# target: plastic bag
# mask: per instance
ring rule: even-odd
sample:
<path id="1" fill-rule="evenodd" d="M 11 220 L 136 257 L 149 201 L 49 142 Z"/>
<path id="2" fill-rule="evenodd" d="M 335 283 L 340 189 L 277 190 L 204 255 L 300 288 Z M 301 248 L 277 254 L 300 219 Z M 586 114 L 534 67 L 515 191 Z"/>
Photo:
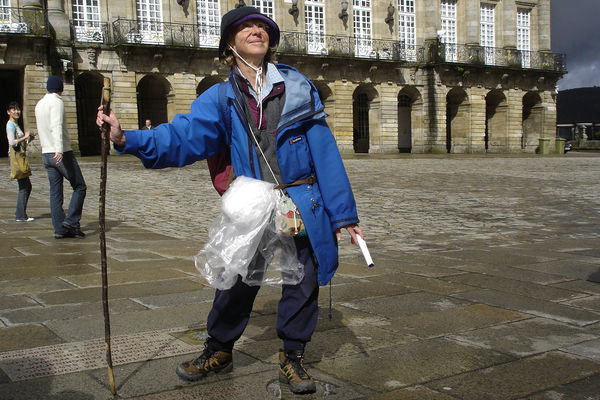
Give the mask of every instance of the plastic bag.
<path id="1" fill-rule="evenodd" d="M 284 237 L 276 234 L 274 219 L 275 210 L 280 207 L 281 197 L 273 184 L 243 176 L 235 179 L 222 198 L 221 212 L 212 223 L 209 232 L 209 240 L 194 258 L 196 267 L 211 286 L 221 290 L 229 289 L 236 283 L 239 274 L 247 285 L 259 285 L 263 283 L 276 284 L 298 284 L 304 276 L 303 265 L 298 261 L 295 243 L 293 237 Z"/>

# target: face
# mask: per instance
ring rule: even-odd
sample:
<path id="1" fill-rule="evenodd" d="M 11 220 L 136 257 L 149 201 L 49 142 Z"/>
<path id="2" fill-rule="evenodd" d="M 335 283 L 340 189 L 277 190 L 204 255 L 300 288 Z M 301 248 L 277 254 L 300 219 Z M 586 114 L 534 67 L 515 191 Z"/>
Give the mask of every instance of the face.
<path id="1" fill-rule="evenodd" d="M 233 34 L 233 40 L 229 42 L 235 50 L 245 59 L 254 58 L 264 58 L 268 50 L 269 46 L 268 25 L 264 22 L 258 19 L 253 19 L 244 22 L 237 27 Z"/>
<path id="2" fill-rule="evenodd" d="M 7 110 L 7 114 L 12 118 L 16 120 L 20 119 L 21 111 L 19 108 L 9 108 L 11 109 Z"/>

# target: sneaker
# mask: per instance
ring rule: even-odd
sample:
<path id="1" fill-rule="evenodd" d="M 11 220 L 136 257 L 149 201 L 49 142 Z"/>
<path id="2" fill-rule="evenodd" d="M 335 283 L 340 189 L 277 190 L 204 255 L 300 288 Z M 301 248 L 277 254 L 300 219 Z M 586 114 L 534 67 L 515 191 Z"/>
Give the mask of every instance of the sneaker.
<path id="1" fill-rule="evenodd" d="M 233 368 L 232 357 L 232 353 L 221 350 L 211 350 L 209 344 L 205 342 L 205 348 L 202 354 L 197 358 L 179 365 L 176 370 L 177 375 L 184 380 L 195 381 L 202 379 L 212 372 L 216 374 L 231 372 Z"/>
<path id="2" fill-rule="evenodd" d="M 65 229 L 67 229 L 68 233 L 74 235 L 69 237 L 85 237 L 85 233 L 79 228 L 65 222 L 62 223 L 62 224 Z"/>
<path id="3" fill-rule="evenodd" d="M 312 379 L 307 372 L 303 365 L 303 361 L 304 359 L 302 350 L 289 350 L 285 351 L 281 350 L 279 353 L 279 362 L 280 366 L 279 373 L 279 382 L 288 384 L 292 393 L 297 394 L 308 394 L 316 392 L 316 386 Z"/>
<path id="4" fill-rule="evenodd" d="M 23 219 L 16 219 L 16 222 L 31 222 L 35 220 L 35 218 L 31 217 L 27 217 Z"/>

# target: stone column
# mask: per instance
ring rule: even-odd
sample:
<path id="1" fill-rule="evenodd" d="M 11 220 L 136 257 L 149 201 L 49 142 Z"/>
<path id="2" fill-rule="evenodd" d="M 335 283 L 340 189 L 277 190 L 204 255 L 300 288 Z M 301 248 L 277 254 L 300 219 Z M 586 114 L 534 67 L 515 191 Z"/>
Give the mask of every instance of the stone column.
<path id="1" fill-rule="evenodd" d="M 71 33 L 69 19 L 65 11 L 63 3 L 61 0 L 48 0 L 47 6 L 49 22 L 54 32 L 56 40 L 59 42 L 67 42 L 71 41 Z M 28 0 L 26 1 L 39 2 L 41 0 Z"/>
<path id="2" fill-rule="evenodd" d="M 503 28 L 502 26 L 504 48 L 516 48 L 517 43 L 516 36 L 516 24 L 517 8 L 516 4 L 514 0 L 504 1 L 503 4 Z"/>
<path id="3" fill-rule="evenodd" d="M 550 13 L 551 9 L 550 0 L 540 0 L 538 7 L 538 22 L 537 20 L 539 43 L 539 51 L 551 51 L 551 30 L 550 23 L 551 25 L 550 17 L 551 19 Z"/>

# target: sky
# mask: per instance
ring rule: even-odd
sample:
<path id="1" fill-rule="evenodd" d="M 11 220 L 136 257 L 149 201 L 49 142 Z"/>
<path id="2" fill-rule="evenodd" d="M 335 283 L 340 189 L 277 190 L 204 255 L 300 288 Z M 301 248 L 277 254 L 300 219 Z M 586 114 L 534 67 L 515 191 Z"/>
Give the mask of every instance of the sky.
<path id="1" fill-rule="evenodd" d="M 567 67 L 568 73 L 558 83 L 559 90 L 571 89 L 581 87 L 600 86 L 600 29 L 598 23 L 600 15 L 600 0 L 551 0 L 551 33 L 552 51 L 556 53 L 566 53 Z"/>

